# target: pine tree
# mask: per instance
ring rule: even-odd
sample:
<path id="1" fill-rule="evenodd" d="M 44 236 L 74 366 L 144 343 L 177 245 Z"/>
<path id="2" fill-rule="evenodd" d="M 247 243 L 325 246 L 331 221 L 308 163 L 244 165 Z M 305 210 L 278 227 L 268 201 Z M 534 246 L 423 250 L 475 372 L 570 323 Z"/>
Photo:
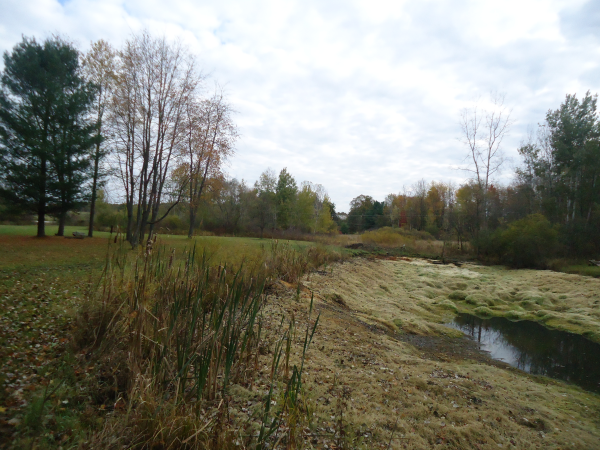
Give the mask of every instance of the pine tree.
<path id="1" fill-rule="evenodd" d="M 40 44 L 34 39 L 25 38 L 9 53 L 4 54 L 4 69 L 0 83 L 0 194 L 6 201 L 23 209 L 37 213 L 38 221 L 37 237 L 45 236 L 44 220 L 47 214 L 59 214 L 63 229 L 66 212 L 84 201 L 83 191 L 88 178 L 87 169 L 89 162 L 87 154 L 98 138 L 94 132 L 96 126 L 84 120 L 95 96 L 95 87 L 80 76 L 78 51 L 71 45 L 56 36 Z"/>

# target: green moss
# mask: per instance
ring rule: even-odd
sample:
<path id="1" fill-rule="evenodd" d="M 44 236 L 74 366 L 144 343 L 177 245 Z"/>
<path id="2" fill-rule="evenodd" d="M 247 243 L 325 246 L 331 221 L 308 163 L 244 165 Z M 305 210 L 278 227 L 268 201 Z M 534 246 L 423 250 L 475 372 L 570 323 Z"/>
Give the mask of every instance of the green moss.
<path id="1" fill-rule="evenodd" d="M 497 293 L 498 297 L 504 301 L 513 301 L 514 299 L 514 298 L 511 293 L 505 291 L 501 291 Z"/>
<path id="2" fill-rule="evenodd" d="M 530 300 L 524 300 L 519 303 L 522 308 L 526 310 L 530 310 L 535 309 L 537 308 L 537 304 L 534 302 Z"/>
<path id="3" fill-rule="evenodd" d="M 495 306 L 496 304 L 496 300 L 491 298 L 487 299 L 486 298 L 485 303 L 489 306 Z"/>

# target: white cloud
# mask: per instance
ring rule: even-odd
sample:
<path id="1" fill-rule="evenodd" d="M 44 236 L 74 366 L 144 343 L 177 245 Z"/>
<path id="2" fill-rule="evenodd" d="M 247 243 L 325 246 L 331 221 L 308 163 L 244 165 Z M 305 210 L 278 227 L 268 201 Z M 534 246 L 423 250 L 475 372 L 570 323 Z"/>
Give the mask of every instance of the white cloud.
<path id="1" fill-rule="evenodd" d="M 391 2 L 383 0 L 355 1 L 239 1 L 175 2 L 102 0 L 31 0 L 26 2 L 5 0 L 0 25 L 0 51 L 10 50 L 25 35 L 41 39 L 55 32 L 68 36 L 85 49 L 91 41 L 103 38 L 118 46 L 132 33 L 144 28 L 171 39 L 181 39 L 197 56 L 201 66 L 224 86 L 235 109 L 242 137 L 229 167 L 230 175 L 252 181 L 269 166 L 277 170 L 287 166 L 298 181 L 308 180 L 325 185 L 340 210 L 347 210 L 350 199 L 362 193 L 381 199 L 420 179 L 462 179 L 465 175 L 450 168 L 461 162 L 465 152 L 458 141 L 458 111 L 474 99 L 493 90 L 506 92 L 516 124 L 504 148 L 513 157 L 528 125 L 542 121 L 548 108 L 557 108 L 566 93 L 599 92 L 600 12 L 592 1 L 508 0 L 503 2 L 455 1 Z"/>

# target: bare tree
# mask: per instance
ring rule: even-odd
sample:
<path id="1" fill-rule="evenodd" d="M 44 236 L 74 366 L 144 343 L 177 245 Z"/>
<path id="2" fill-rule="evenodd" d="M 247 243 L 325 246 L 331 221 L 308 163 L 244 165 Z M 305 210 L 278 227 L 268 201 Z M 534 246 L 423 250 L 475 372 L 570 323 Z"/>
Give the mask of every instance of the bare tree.
<path id="1" fill-rule="evenodd" d="M 127 228 L 127 239 L 134 246 L 141 242 L 147 229 L 149 240 L 152 236 L 154 225 L 165 217 L 180 199 L 186 184 L 179 185 L 179 195 L 166 212 L 159 218 L 162 198 L 173 167 L 182 154 L 186 135 L 185 113 L 188 104 L 196 98 L 202 78 L 195 70 L 194 61 L 180 44 L 168 44 L 164 38 L 156 39 L 145 32 L 131 38 L 119 54 L 120 63 L 112 108 L 112 122 L 116 148 L 116 163 L 125 193 L 128 219 Z"/>
<path id="2" fill-rule="evenodd" d="M 493 176 L 499 172 L 505 159 L 502 149 L 502 142 L 509 132 L 512 124 L 511 116 L 511 110 L 504 105 L 504 95 L 496 94 L 491 94 L 491 107 L 487 109 L 481 108 L 477 105 L 462 110 L 460 116 L 460 122 L 462 141 L 468 148 L 468 153 L 465 159 L 469 164 L 462 169 L 471 173 L 479 189 L 481 198 L 477 216 L 483 210 L 483 225 L 486 226 L 487 220 L 487 192 L 492 180 Z"/>
<path id="3" fill-rule="evenodd" d="M 233 154 L 233 146 L 238 137 L 237 129 L 232 119 L 233 110 L 225 99 L 222 89 L 217 87 L 212 97 L 198 102 L 189 102 L 185 109 L 185 134 L 182 163 L 180 169 L 187 180 L 186 196 L 189 207 L 189 223 L 188 237 L 192 237 L 202 194 L 207 186 L 209 179 L 221 176 L 221 168 L 224 161 Z"/>
<path id="4" fill-rule="evenodd" d="M 113 91 L 116 79 L 116 52 L 104 39 L 91 44 L 91 50 L 83 57 L 82 64 L 83 72 L 87 79 L 93 83 L 97 89 L 97 95 L 92 111 L 94 118 L 98 125 L 97 132 L 98 138 L 92 156 L 92 184 L 90 214 L 89 223 L 88 236 L 93 238 L 93 232 L 97 192 L 102 175 L 101 170 L 101 162 L 108 152 L 106 143 L 108 142 L 105 135 L 107 127 L 104 121 L 104 116 Z M 104 141 L 99 140 L 99 136 L 104 136 Z"/>
<path id="5" fill-rule="evenodd" d="M 386 196 L 384 201 L 386 209 L 387 214 L 391 223 L 392 227 L 398 226 L 398 222 L 400 217 L 400 210 L 398 206 L 398 195 L 391 193 Z"/>

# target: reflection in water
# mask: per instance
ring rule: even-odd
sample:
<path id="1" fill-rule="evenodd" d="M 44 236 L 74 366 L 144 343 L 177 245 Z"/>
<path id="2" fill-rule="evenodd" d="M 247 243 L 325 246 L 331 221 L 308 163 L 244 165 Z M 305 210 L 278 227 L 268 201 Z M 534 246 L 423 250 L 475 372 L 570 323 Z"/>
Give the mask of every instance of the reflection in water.
<path id="1" fill-rule="evenodd" d="M 593 342 L 579 335 L 548 329 L 541 325 L 530 321 L 513 322 L 503 318 L 482 319 L 468 314 L 459 314 L 449 326 L 461 330 L 479 342 L 481 349 L 490 353 L 493 359 L 500 360 L 527 372 L 559 379 L 576 384 L 587 390 L 600 392 L 600 345 Z"/>

